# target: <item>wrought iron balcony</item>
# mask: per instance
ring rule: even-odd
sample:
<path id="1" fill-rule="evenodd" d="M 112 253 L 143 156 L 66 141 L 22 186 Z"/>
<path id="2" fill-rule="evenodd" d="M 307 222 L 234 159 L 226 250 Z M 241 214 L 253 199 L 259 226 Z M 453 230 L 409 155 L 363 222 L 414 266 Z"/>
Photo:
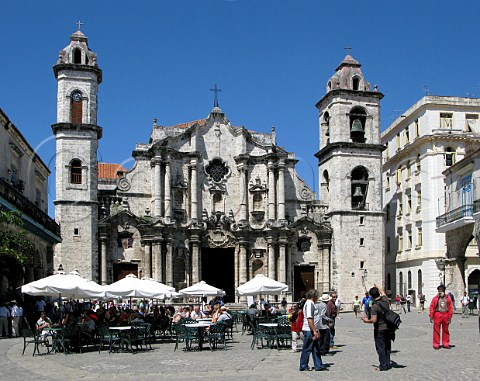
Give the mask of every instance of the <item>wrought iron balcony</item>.
<path id="1" fill-rule="evenodd" d="M 474 222 L 473 217 L 473 204 L 465 204 L 442 215 L 436 218 L 436 232 L 442 233 L 465 225 L 470 224 Z"/>
<path id="2" fill-rule="evenodd" d="M 22 193 L 3 178 L 0 178 L 0 197 L 8 202 L 20 211 L 48 230 L 55 235 L 60 236 L 60 228 L 58 224 L 44 212 L 33 203 L 25 197 Z"/>

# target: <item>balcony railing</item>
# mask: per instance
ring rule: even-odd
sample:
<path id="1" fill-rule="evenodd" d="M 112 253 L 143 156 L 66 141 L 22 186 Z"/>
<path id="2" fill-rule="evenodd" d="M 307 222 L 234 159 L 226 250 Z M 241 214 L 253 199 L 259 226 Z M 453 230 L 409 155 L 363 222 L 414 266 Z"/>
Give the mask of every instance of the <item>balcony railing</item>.
<path id="1" fill-rule="evenodd" d="M 436 225 L 437 229 L 443 226 L 453 222 L 457 221 L 466 217 L 472 217 L 474 208 L 472 204 L 467 204 L 446 213 L 436 218 Z M 480 207 L 480 205 L 477 205 L 477 208 Z"/>
<path id="2" fill-rule="evenodd" d="M 57 235 L 60 236 L 60 226 L 51 218 L 23 195 L 8 182 L 4 178 L 0 178 L 0 196 L 14 206 L 20 211 L 34 220 L 44 227 L 44 228 Z"/>

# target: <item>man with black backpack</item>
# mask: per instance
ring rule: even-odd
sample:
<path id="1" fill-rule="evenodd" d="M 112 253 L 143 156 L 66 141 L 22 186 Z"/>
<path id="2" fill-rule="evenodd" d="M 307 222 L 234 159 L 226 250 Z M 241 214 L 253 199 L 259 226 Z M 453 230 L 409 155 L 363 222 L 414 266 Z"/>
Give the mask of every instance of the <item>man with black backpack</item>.
<path id="1" fill-rule="evenodd" d="M 379 358 L 379 366 L 375 368 L 375 370 L 382 371 L 386 371 L 392 368 L 390 359 L 391 347 L 391 343 L 395 332 L 388 327 L 386 317 L 385 319 L 386 314 L 390 309 L 389 299 L 388 298 L 382 289 L 375 285 L 369 290 L 369 294 L 374 301 L 371 307 L 371 318 L 365 317 L 361 318 L 365 323 L 374 324 L 374 337 L 375 345 Z"/>

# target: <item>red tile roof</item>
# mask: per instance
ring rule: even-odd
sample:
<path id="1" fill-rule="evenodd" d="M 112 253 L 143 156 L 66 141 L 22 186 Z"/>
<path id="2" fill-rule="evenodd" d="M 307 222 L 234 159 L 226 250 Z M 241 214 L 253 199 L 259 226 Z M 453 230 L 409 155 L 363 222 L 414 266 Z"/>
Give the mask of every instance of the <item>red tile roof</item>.
<path id="1" fill-rule="evenodd" d="M 100 163 L 99 161 L 98 166 L 98 178 L 101 179 L 116 179 L 122 176 L 118 173 L 120 172 L 124 172 L 123 173 L 127 171 L 122 165 L 114 163 Z"/>
<path id="2" fill-rule="evenodd" d="M 186 129 L 197 123 L 201 126 L 205 125 L 206 119 L 200 119 L 194 121 L 183 123 L 174 125 L 168 127 L 182 128 Z"/>

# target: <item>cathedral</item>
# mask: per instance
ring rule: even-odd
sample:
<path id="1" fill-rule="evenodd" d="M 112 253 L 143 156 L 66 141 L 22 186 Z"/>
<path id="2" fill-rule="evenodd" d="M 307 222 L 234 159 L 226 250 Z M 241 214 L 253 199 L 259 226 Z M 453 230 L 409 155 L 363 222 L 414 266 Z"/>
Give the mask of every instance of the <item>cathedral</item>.
<path id="1" fill-rule="evenodd" d="M 381 169 L 380 118 L 380 101 L 383 96 L 366 81 L 356 60 L 348 54 L 328 81 L 325 95 L 316 105 L 319 112 L 320 145 L 317 154 L 320 178 L 320 200 L 297 174 L 295 155 L 276 144 L 275 129 L 270 133 L 256 132 L 232 124 L 217 102 L 206 118 L 172 126 L 163 126 L 155 118 L 148 143 L 135 145 L 133 152 L 134 166 L 97 162 L 98 146 L 103 128 L 97 125 L 97 93 L 103 77 L 95 53 L 89 49 L 87 37 L 78 29 L 70 38 L 70 42 L 60 53 L 53 71 L 58 82 L 57 105 L 57 122 L 51 126 L 56 142 L 56 185 L 55 218 L 61 228 L 62 242 L 56 245 L 54 255 L 55 268 L 61 264 L 65 271 L 78 270 L 81 275 L 103 284 L 109 284 L 132 272 L 140 277 L 149 277 L 180 289 L 202 280 L 224 290 L 226 301 L 237 301 L 234 289 L 260 273 L 289 285 L 288 300 L 299 300 L 309 288 L 317 288 L 321 293 L 337 289 L 344 301 L 348 302 L 375 282 L 383 285 L 384 259 Z"/>

